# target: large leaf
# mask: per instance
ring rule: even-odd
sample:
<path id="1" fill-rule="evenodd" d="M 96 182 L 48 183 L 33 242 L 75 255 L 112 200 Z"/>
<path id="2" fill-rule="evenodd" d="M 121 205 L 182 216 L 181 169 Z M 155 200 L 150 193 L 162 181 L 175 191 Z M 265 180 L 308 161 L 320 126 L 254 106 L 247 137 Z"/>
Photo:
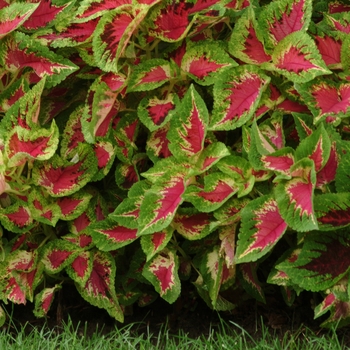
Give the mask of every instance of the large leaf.
<path id="1" fill-rule="evenodd" d="M 333 232 L 329 233 L 323 232 L 322 236 L 316 233 L 310 233 L 305 237 L 305 241 L 298 259 L 292 261 L 287 260 L 277 265 L 277 269 L 284 271 L 289 277 L 295 283 L 307 290 L 316 291 L 323 291 L 331 287 L 343 277 L 349 270 L 350 263 L 349 258 L 349 241 L 341 237 L 337 237 Z"/>
<path id="2" fill-rule="evenodd" d="M 252 117 L 258 105 L 262 94 L 270 80 L 266 75 L 262 74 L 260 70 L 254 66 L 244 65 L 227 71 L 224 75 L 220 77 L 214 86 L 214 107 L 209 128 L 211 130 L 230 130 L 241 126 L 249 121 Z"/>
<path id="3" fill-rule="evenodd" d="M 283 75 L 288 79 L 296 83 L 305 83 L 320 75 L 330 74 L 332 73 L 327 67 L 318 51 L 315 43 L 309 35 L 305 33 L 296 32 L 287 36 L 281 41 L 277 45 L 272 55 L 272 63 L 265 63 L 261 66 L 269 70 L 275 71 Z"/>
<path id="4" fill-rule="evenodd" d="M 283 235 L 287 228 L 287 224 L 282 217 L 278 208 L 276 200 L 268 196 L 263 196 L 252 201 L 245 206 L 241 213 L 242 219 L 238 242 L 237 241 L 236 261 L 238 263 L 255 261 L 269 252 Z"/>

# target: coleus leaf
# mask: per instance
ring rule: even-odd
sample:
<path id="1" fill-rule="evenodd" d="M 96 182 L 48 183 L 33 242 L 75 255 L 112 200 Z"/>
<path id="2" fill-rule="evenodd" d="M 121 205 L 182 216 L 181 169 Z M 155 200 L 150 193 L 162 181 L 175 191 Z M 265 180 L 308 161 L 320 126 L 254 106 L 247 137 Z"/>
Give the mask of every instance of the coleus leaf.
<path id="1" fill-rule="evenodd" d="M 176 254 L 175 250 L 169 248 L 165 248 L 144 265 L 142 274 L 154 287 L 161 297 L 169 303 L 174 303 L 179 296 L 181 289 L 181 284 L 180 280 L 178 276 L 179 260 Z"/>
<path id="2" fill-rule="evenodd" d="M 118 301 L 115 290 L 115 279 L 116 269 L 115 262 L 112 256 L 107 252 L 96 251 L 93 256 L 93 267 L 90 275 L 84 287 L 82 287 L 78 284 L 76 285 L 79 292 L 85 300 L 91 304 L 100 308 L 104 308 L 109 314 L 112 317 L 122 323 L 124 319 L 124 316 Z"/>
<path id="3" fill-rule="evenodd" d="M 213 213 L 213 214 L 215 218 L 220 224 L 224 226 L 228 225 L 229 226 L 233 225 L 237 223 L 241 220 L 241 210 L 249 203 L 250 199 L 246 198 L 237 198 L 233 197 L 229 199 L 229 200 Z"/>
<path id="4" fill-rule="evenodd" d="M 242 221 L 237 244 L 236 257 L 236 262 L 238 263 L 255 261 L 269 252 L 283 235 L 287 228 L 287 224 L 284 220 L 281 215 L 275 199 L 267 195 L 255 199 L 249 202 L 244 208 L 241 213 Z"/>
<path id="5" fill-rule="evenodd" d="M 253 7 L 249 7 L 237 21 L 231 35 L 229 43 L 229 52 L 235 57 L 248 64 L 260 64 L 271 60 L 271 56 L 265 52 L 261 31 L 255 17 Z"/>
<path id="6" fill-rule="evenodd" d="M 195 18 L 194 17 L 190 23 L 188 16 L 193 4 L 184 2 L 176 3 L 167 3 L 165 2 L 153 8 L 147 20 L 148 20 L 149 26 L 148 30 L 150 35 L 158 38 L 163 41 L 170 42 L 176 42 L 181 40 L 185 37 L 189 30 Z"/>
<path id="7" fill-rule="evenodd" d="M 5 36 L 11 32 L 15 30 L 25 22 L 32 14 L 39 5 L 39 3 L 19 3 L 15 2 L 5 7 L 0 9 L 0 40 Z"/>
<path id="8" fill-rule="evenodd" d="M 337 39 L 329 35 L 325 34 L 323 36 L 319 35 L 315 35 L 314 39 L 318 49 L 321 54 L 323 60 L 329 68 L 338 68 L 341 63 L 341 53 L 342 43 L 340 39 Z"/>
<path id="9" fill-rule="evenodd" d="M 339 155 L 338 168 L 337 166 L 335 181 L 335 185 L 337 192 L 348 192 L 349 190 L 349 170 L 348 172 L 350 161 L 350 142 L 348 141 L 343 140 L 337 142 L 337 149 L 339 149 L 338 153 Z"/>
<path id="10" fill-rule="evenodd" d="M 14 104 L 30 90 L 29 88 L 29 84 L 26 79 L 23 77 L 14 82 L 13 84 L 0 94 L 0 110 L 4 111 L 8 111 L 10 107 Z"/>
<path id="11" fill-rule="evenodd" d="M 31 213 L 34 219 L 38 221 L 51 226 L 55 226 L 60 217 L 61 212 L 60 208 L 57 203 L 52 201 L 51 198 L 46 198 L 40 190 L 31 189 L 28 198 L 28 202 Z"/>
<path id="12" fill-rule="evenodd" d="M 170 80 L 173 76 L 175 67 L 173 67 L 171 63 L 163 59 L 153 58 L 140 63 L 132 70 L 129 79 L 127 91 L 128 92 L 144 91 L 153 90 L 161 86 Z"/>
<path id="13" fill-rule="evenodd" d="M 53 287 L 49 288 L 45 288 L 37 294 L 36 293 L 35 300 L 35 307 L 33 311 L 34 315 L 39 318 L 41 317 L 45 317 L 50 309 L 51 306 L 54 299 L 54 296 L 55 292 L 56 292 L 62 288 L 60 284 L 57 284 Z"/>
<path id="14" fill-rule="evenodd" d="M 90 99 L 92 94 L 93 94 L 91 110 L 91 114 L 87 112 L 88 106 L 85 107 L 84 114 L 82 118 L 82 129 L 85 139 L 90 143 L 94 143 L 99 130 L 100 126 L 105 122 L 109 123 L 113 115 L 116 111 L 118 104 L 117 97 L 119 93 L 111 90 L 108 84 L 103 81 L 103 76 L 100 76 L 92 85 L 90 88 L 89 95 L 88 99 Z"/>
<path id="15" fill-rule="evenodd" d="M 209 145 L 205 148 L 203 150 L 199 156 L 196 165 L 196 171 L 200 174 L 205 172 L 211 168 L 216 164 L 222 159 L 230 155 L 230 152 L 226 146 L 226 145 L 220 142 L 216 142 Z"/>
<path id="16" fill-rule="evenodd" d="M 255 178 L 253 174 L 253 168 L 245 158 L 239 156 L 231 155 L 226 157 L 219 161 L 216 165 L 218 169 L 224 173 L 229 176 L 234 180 L 235 186 L 238 190 L 238 197 L 241 197 L 247 194 L 251 191 L 253 187 L 255 182 Z"/>
<path id="17" fill-rule="evenodd" d="M 39 128 L 35 130 L 30 130 L 17 126 L 12 131 L 9 135 L 5 144 L 5 150 L 8 160 L 8 167 L 20 166 L 28 160 L 48 160 L 53 156 L 57 148 L 59 139 L 59 131 L 54 121 L 51 124 L 50 129 Z"/>
<path id="18" fill-rule="evenodd" d="M 350 197 L 348 192 L 344 193 L 328 193 L 315 196 L 314 206 L 315 214 L 316 214 L 319 227 L 319 230 L 323 231 L 336 230 L 348 226 L 350 223 Z"/>
<path id="19" fill-rule="evenodd" d="M 187 45 L 186 51 L 181 62 L 181 69 L 185 72 L 197 83 L 201 85 L 210 85 L 214 83 L 218 75 L 223 72 L 228 68 L 237 66 L 237 63 L 231 59 L 222 46 L 219 45 L 219 42 L 215 42 L 209 41 L 200 41 L 191 46 Z"/>
<path id="20" fill-rule="evenodd" d="M 80 6 L 77 12 L 77 18 L 86 20 L 87 18 L 91 19 L 92 18 L 99 17 L 110 10 L 117 9 L 128 8 L 132 5 L 132 0 L 84 0 L 78 5 Z"/>
<path id="21" fill-rule="evenodd" d="M 116 142 L 116 155 L 120 161 L 126 163 L 130 163 L 134 154 L 134 152 L 137 148 L 135 143 L 138 133 L 140 124 L 139 120 L 136 115 L 131 115 L 127 114 L 126 116 L 122 117 L 118 123 L 114 132 L 114 138 Z"/>
<path id="22" fill-rule="evenodd" d="M 225 75 L 220 76 L 214 87 L 214 106 L 212 116 L 210 123 L 209 130 L 231 130 L 241 126 L 249 121 L 257 108 L 262 94 L 271 79 L 260 72 L 256 66 L 244 65 L 228 70 Z"/>
<path id="23" fill-rule="evenodd" d="M 60 239 L 56 239 L 46 244 L 42 252 L 42 256 L 41 261 L 44 265 L 47 272 L 51 274 L 57 273 L 61 271 L 70 264 L 71 264 L 79 252 L 77 246 L 67 241 Z"/>
<path id="24" fill-rule="evenodd" d="M 82 190 L 75 193 L 69 196 L 62 197 L 57 199 L 57 204 L 60 208 L 61 211 L 60 216 L 60 220 L 70 221 L 76 218 L 82 214 L 87 208 L 92 197 L 92 195 L 87 192 Z"/>
<path id="25" fill-rule="evenodd" d="M 323 79 L 321 80 L 315 80 L 306 84 L 298 85 L 296 87 L 298 91 L 308 105 L 308 106 L 314 117 L 315 123 L 317 123 L 329 116 L 345 117 L 349 111 L 350 91 L 350 84 L 346 82 L 338 82 L 327 79 Z"/>
<path id="26" fill-rule="evenodd" d="M 302 32 L 306 31 L 310 23 L 312 12 L 312 0 L 282 0 L 277 2 L 272 2 L 264 7 L 259 17 L 259 24 L 268 48 L 273 48 L 282 40 L 287 36 L 293 33 L 303 34 Z"/>
<path id="27" fill-rule="evenodd" d="M 339 155 L 337 151 L 336 144 L 336 142 L 332 142 L 330 152 L 330 154 L 327 162 L 321 170 L 317 173 L 317 177 L 316 188 L 321 188 L 325 185 L 330 183 L 335 180 L 337 171 L 339 164 Z"/>
<path id="28" fill-rule="evenodd" d="M 225 267 L 230 269 L 231 268 L 235 268 L 236 264 L 235 259 L 236 234 L 236 225 L 225 225 L 225 226 L 219 228 L 219 237 L 221 241 L 220 250 L 220 254 L 225 260 Z"/>
<path id="29" fill-rule="evenodd" d="M 176 117 L 172 118 L 170 122 L 170 129 L 167 135 L 168 140 L 170 141 L 169 148 L 172 153 L 177 160 L 182 161 L 180 160 L 196 159 L 196 156 L 203 150 L 206 133 L 206 126 L 209 119 L 209 115 L 205 103 L 192 84 L 182 100 L 180 105 L 176 111 Z"/>
<path id="30" fill-rule="evenodd" d="M 12 37 L 6 38 L 4 43 L 0 48 L 0 62 L 8 71 L 13 72 L 19 71 L 25 67 L 29 67 L 33 69 L 37 76 L 41 78 L 47 77 L 46 83 L 48 87 L 56 85 L 70 74 L 79 68 L 69 60 L 58 55 L 51 51 L 46 47 L 42 46 L 39 42 L 34 39 L 28 37 L 22 33 L 16 32 L 15 39 Z"/>
<path id="31" fill-rule="evenodd" d="M 111 221 L 107 219 L 108 220 L 99 221 L 95 223 L 90 225 L 88 231 L 92 237 L 95 245 L 102 251 L 109 251 L 118 249 L 122 247 L 131 243 L 137 239 L 137 228 L 132 229 L 122 226 Z"/>
<path id="32" fill-rule="evenodd" d="M 173 155 L 172 154 L 169 148 L 169 141 L 166 136 L 170 128 L 170 123 L 168 123 L 163 126 L 151 133 L 150 133 L 146 148 L 147 154 L 152 161 L 156 162 L 160 159 L 167 158 Z"/>
<path id="33" fill-rule="evenodd" d="M 145 194 L 144 200 L 142 202 L 140 207 L 138 235 L 150 234 L 151 233 L 158 232 L 169 225 L 173 218 L 178 207 L 183 201 L 183 197 L 186 187 L 185 177 L 187 173 L 187 168 L 181 167 L 173 174 L 167 173 L 156 182 Z M 148 209 L 152 207 L 152 212 Z"/>
<path id="34" fill-rule="evenodd" d="M 202 212 L 210 212 L 215 210 L 225 203 L 228 199 L 238 192 L 239 188 L 235 181 L 232 177 L 226 175 L 220 172 L 216 172 L 208 175 L 204 177 L 204 186 L 191 185 L 187 188 L 185 193 L 183 197 L 185 201 L 192 203 L 195 207 L 197 209 Z"/>
<path id="35" fill-rule="evenodd" d="M 36 7 L 35 11 L 31 14 L 30 18 L 23 23 L 23 27 L 28 30 L 37 29 L 41 27 L 45 27 L 49 23 L 54 20 L 58 13 L 65 9 L 68 5 L 61 6 L 57 6 L 52 4 L 51 0 L 45 0 L 38 2 L 39 6 Z"/>
<path id="36" fill-rule="evenodd" d="M 118 70 L 118 59 L 123 56 L 130 39 L 136 29 L 144 19 L 148 11 L 149 7 L 139 7 L 137 11 L 133 12 L 119 8 L 106 12 L 100 20 L 94 33 L 93 40 L 93 48 L 95 61 L 99 67 L 105 71 L 110 72 L 110 71 L 117 72 Z"/>
<path id="37" fill-rule="evenodd" d="M 302 32 L 296 32 L 287 36 L 281 41 L 277 45 L 272 54 L 272 63 L 266 63 L 262 64 L 262 67 L 268 70 L 275 71 L 283 75 L 288 79 L 295 83 L 305 83 L 312 80 L 319 75 L 331 74 L 332 73 L 327 67 L 322 59 L 322 57 L 318 51 L 315 43 L 311 37 L 307 34 Z"/>
<path id="38" fill-rule="evenodd" d="M 208 291 L 212 307 L 215 309 L 218 297 L 222 279 L 223 273 L 224 259 L 220 255 L 218 246 L 214 246 L 211 250 L 206 252 L 197 258 L 200 260 L 196 263 L 198 266 L 205 285 Z"/>
<path id="39" fill-rule="evenodd" d="M 117 207 L 109 216 L 110 219 L 114 220 L 123 226 L 133 229 L 138 227 L 138 221 L 140 210 L 140 206 L 144 199 L 146 191 L 150 188 L 149 182 L 144 180 L 136 182 L 128 191 L 128 198 L 124 199 Z"/>
<path id="40" fill-rule="evenodd" d="M 115 149 L 114 145 L 110 142 L 106 141 L 102 141 L 98 140 L 94 145 L 94 152 L 97 159 L 97 162 L 98 172 L 96 173 L 91 181 L 97 181 L 103 179 L 109 172 L 113 164 L 115 157 Z"/>
<path id="41" fill-rule="evenodd" d="M 160 128 L 166 124 L 171 119 L 174 114 L 174 110 L 179 103 L 179 97 L 175 94 L 168 94 L 165 98 L 159 99 L 156 96 L 142 99 L 138 106 L 138 115 L 141 121 L 150 131 L 154 131 Z"/>
<path id="42" fill-rule="evenodd" d="M 167 245 L 171 238 L 172 238 L 174 229 L 171 227 L 167 227 L 161 231 L 148 235 L 144 235 L 142 236 L 140 241 L 143 252 L 146 254 L 146 261 L 148 261 L 153 258 L 156 254 L 162 251 Z"/>
<path id="43" fill-rule="evenodd" d="M 44 187 L 49 194 L 54 197 L 62 197 L 76 192 L 86 184 L 89 182 L 96 172 L 97 168 L 96 159 L 90 148 L 85 145 L 81 145 L 77 148 L 76 157 L 79 159 L 75 162 L 64 160 L 56 155 L 50 159 L 50 162 L 47 161 L 43 162 L 33 169 L 33 177 L 38 185 Z"/>
<path id="44" fill-rule="evenodd" d="M 5 228 L 11 232 L 20 233 L 30 230 L 36 224 L 33 222 L 33 218 L 27 203 L 26 203 L 18 199 L 15 203 L 5 208 L 0 208 L 0 219 L 1 223 Z"/>
<path id="45" fill-rule="evenodd" d="M 202 213 L 198 211 L 193 208 L 179 208 L 173 219 L 172 226 L 176 231 L 188 240 L 197 240 L 201 239 L 211 233 L 217 227 L 219 223 L 214 219 L 212 214 L 206 213 Z"/>
<path id="46" fill-rule="evenodd" d="M 348 240 L 333 234 L 335 232 L 327 233 L 325 232 L 321 235 L 310 232 L 305 238 L 301 252 L 297 259 L 293 261 L 287 260 L 277 265 L 276 268 L 286 273 L 292 282 L 307 290 L 314 291 L 321 291 L 331 287 L 341 279 L 349 270 L 349 253 Z"/>
<path id="47" fill-rule="evenodd" d="M 315 317 L 313 318 L 318 318 L 330 310 L 331 314 L 329 318 L 322 322 L 321 326 L 327 328 L 332 328 L 335 324 L 339 327 L 342 327 L 348 325 L 350 321 L 350 302 L 339 299 L 334 292 L 329 293 L 320 304 L 316 306 L 314 311 Z"/>
<path id="48" fill-rule="evenodd" d="M 258 262 L 251 262 L 238 265 L 240 274 L 238 275 L 241 277 L 240 281 L 244 289 L 257 300 L 263 303 L 266 303 L 266 299 L 265 296 L 264 291 L 258 279 L 257 274 Z"/>
<path id="49" fill-rule="evenodd" d="M 292 166 L 290 170 L 292 178 L 289 180 L 281 180 L 275 188 L 275 195 L 280 213 L 286 223 L 292 228 L 300 232 L 303 232 L 319 228 L 313 208 L 313 197 L 316 181 L 315 166 L 313 161 L 307 158 L 303 158 Z"/>
<path id="50" fill-rule="evenodd" d="M 324 127 L 322 123 L 315 132 L 300 142 L 296 150 L 295 155 L 297 159 L 300 159 L 308 157 L 309 159 L 313 160 L 316 172 L 318 172 L 324 167 L 328 160 L 330 155 L 331 145 L 330 141 L 329 136 Z"/>
<path id="51" fill-rule="evenodd" d="M 295 162 L 294 148 L 286 147 L 275 152 L 265 155 L 261 156 L 260 160 L 264 168 L 286 176 L 289 177 L 291 176 L 290 168 Z"/>
<path id="52" fill-rule="evenodd" d="M 82 287 L 85 287 L 87 281 L 91 274 L 93 266 L 93 254 L 89 251 L 81 251 L 75 258 L 71 264 L 66 267 L 66 271 L 70 278 Z"/>
<path id="53" fill-rule="evenodd" d="M 84 44 L 86 42 L 90 39 L 94 32 L 98 23 L 98 19 L 94 19 L 83 23 L 73 23 L 63 30 L 58 33 L 47 34 L 40 36 L 40 39 L 44 39 L 50 42 L 50 47 L 70 47 Z"/>

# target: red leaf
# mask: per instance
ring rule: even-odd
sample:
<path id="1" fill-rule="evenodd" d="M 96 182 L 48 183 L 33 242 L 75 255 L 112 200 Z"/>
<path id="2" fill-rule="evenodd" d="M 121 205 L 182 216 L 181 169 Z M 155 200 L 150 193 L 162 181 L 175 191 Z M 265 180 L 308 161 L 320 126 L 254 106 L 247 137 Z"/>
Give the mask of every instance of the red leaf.
<path id="1" fill-rule="evenodd" d="M 132 0 L 95 0 L 97 1 L 92 1 L 89 6 L 85 9 L 83 13 L 78 16 L 79 17 L 84 18 L 89 17 L 100 12 L 105 11 L 111 10 L 115 9 L 124 5 L 132 4 Z"/>
<path id="2" fill-rule="evenodd" d="M 63 10 L 67 5 L 60 7 L 56 6 L 51 3 L 51 0 L 41 0 L 40 2 L 39 0 L 39 5 L 27 21 L 24 22 L 23 26 L 27 29 L 36 29 L 40 27 L 46 26 L 46 24 L 50 22 L 55 18 L 57 14 Z"/>
<path id="3" fill-rule="evenodd" d="M 65 251 L 57 249 L 53 249 L 50 253 L 47 254 L 47 258 L 49 261 L 52 267 L 52 268 L 56 269 L 60 267 L 62 263 L 66 261 L 66 259 L 73 253 L 69 251 Z"/>
<path id="4" fill-rule="evenodd" d="M 152 32 L 172 41 L 179 40 L 184 33 L 187 28 L 189 24 L 188 17 L 190 9 L 192 6 L 192 4 L 182 2 L 170 4 L 166 7 L 161 9 L 160 13 L 154 21 L 155 27 Z"/>
<path id="5" fill-rule="evenodd" d="M 152 69 L 143 75 L 143 76 L 140 80 L 136 85 L 138 85 L 144 83 L 148 83 L 159 82 L 163 80 L 168 80 L 169 78 L 169 73 L 161 66 L 157 66 L 152 68 L 150 68 Z"/>
<path id="6" fill-rule="evenodd" d="M 215 187 L 213 191 L 209 192 L 201 191 L 197 193 L 197 195 L 212 203 L 218 203 L 222 202 L 226 198 L 236 191 L 236 189 L 233 189 L 230 185 L 225 182 L 221 181 L 219 181 Z"/>
<path id="7" fill-rule="evenodd" d="M 282 16 L 279 20 L 275 19 L 273 22 L 269 23 L 270 30 L 271 32 L 278 42 L 280 41 L 288 35 L 294 32 L 301 30 L 303 26 L 304 22 L 303 20 L 304 16 L 304 11 L 303 7 L 305 4 L 305 0 L 301 0 L 298 2 L 296 0 L 290 8 L 291 10 L 282 12 Z"/>
<path id="8" fill-rule="evenodd" d="M 91 221 L 85 212 L 84 213 L 79 216 L 79 217 L 74 220 L 73 224 L 77 232 L 79 232 L 83 230 L 87 227 L 88 227 L 91 222 Z"/>
<path id="9" fill-rule="evenodd" d="M 164 102 L 160 100 L 150 100 L 150 102 L 146 109 L 148 110 L 149 115 L 154 123 L 155 125 L 159 125 L 164 121 L 170 110 L 172 110 L 175 108 L 175 104 L 171 102 Z M 154 101 L 157 103 L 152 103 Z"/>
<path id="10" fill-rule="evenodd" d="M 83 278 L 85 275 L 88 268 L 88 258 L 85 257 L 87 256 L 82 256 L 80 255 L 76 257 L 71 266 L 72 266 L 73 270 L 76 272 L 77 276 Z"/>
<path id="11" fill-rule="evenodd" d="M 137 238 L 137 229 L 130 229 L 126 227 L 121 226 L 117 226 L 112 229 L 96 229 L 98 232 L 106 236 L 106 238 L 112 241 L 117 242 L 123 242 L 135 239 Z"/>
<path id="12" fill-rule="evenodd" d="M 316 36 L 315 39 L 316 44 L 322 56 L 322 58 L 327 65 L 336 64 L 342 63 L 341 62 L 341 48 L 342 44 L 341 40 L 336 40 L 333 38 L 329 36 L 319 37 L 321 36 Z"/>
<path id="13" fill-rule="evenodd" d="M 336 147 L 334 142 L 331 146 L 330 155 L 328 160 L 324 167 L 317 173 L 317 178 L 316 187 L 319 187 L 318 188 L 335 180 L 336 172 L 338 167 L 339 161 L 339 157 L 336 151 Z"/>
<path id="14" fill-rule="evenodd" d="M 276 67 L 285 70 L 299 74 L 300 73 L 309 70 L 313 68 L 319 69 L 319 67 L 313 64 L 308 60 L 307 60 L 305 55 L 297 48 L 291 46 L 282 56 L 278 57 L 278 62 L 276 63 Z"/>
<path id="15" fill-rule="evenodd" d="M 312 91 L 312 95 L 316 101 L 316 106 L 321 110 L 321 114 L 332 113 L 337 113 L 341 112 L 345 113 L 349 107 L 350 103 L 350 84 L 342 84 L 338 89 L 333 86 L 329 86 L 323 83 L 321 83 L 313 87 Z"/>
<path id="16" fill-rule="evenodd" d="M 60 206 L 62 214 L 65 216 L 74 212 L 76 208 L 83 200 L 81 199 L 75 199 L 67 197 L 63 197 L 58 199 L 57 204 Z"/>
<path id="17" fill-rule="evenodd" d="M 271 60 L 271 56 L 265 53 L 264 47 L 262 43 L 257 37 L 252 21 L 250 21 L 250 26 L 248 29 L 248 35 L 246 38 L 244 43 L 245 49 L 243 52 L 244 53 L 251 59 L 257 63 L 259 64 L 265 62 L 267 62 Z"/>
<path id="18" fill-rule="evenodd" d="M 8 214 L 5 214 L 9 219 L 11 221 L 17 226 L 21 228 L 22 228 L 29 224 L 31 220 L 31 217 L 29 212 L 26 208 L 22 207 L 20 207 L 17 212 Z"/>
<path id="19" fill-rule="evenodd" d="M 109 151 L 104 148 L 103 145 L 96 143 L 94 146 L 94 151 L 96 156 L 98 160 L 98 168 L 101 169 L 105 167 L 106 167 L 112 156 Z"/>
<path id="20" fill-rule="evenodd" d="M 219 64 L 214 61 L 210 61 L 204 56 L 202 56 L 198 58 L 191 61 L 190 65 L 188 70 L 190 74 L 192 74 L 196 76 L 200 79 L 202 79 L 209 75 L 209 74 L 218 70 L 222 67 L 226 65 L 224 64 Z"/>
<path id="21" fill-rule="evenodd" d="M 21 288 L 14 277 L 11 277 L 8 282 L 8 283 L 2 292 L 6 294 L 8 299 L 17 304 L 26 304 L 26 300 L 25 293 Z"/>

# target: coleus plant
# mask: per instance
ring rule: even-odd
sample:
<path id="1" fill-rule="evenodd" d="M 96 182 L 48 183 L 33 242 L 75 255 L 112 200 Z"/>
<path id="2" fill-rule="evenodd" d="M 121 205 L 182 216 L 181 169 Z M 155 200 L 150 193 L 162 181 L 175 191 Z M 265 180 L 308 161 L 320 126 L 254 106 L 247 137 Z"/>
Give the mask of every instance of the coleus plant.
<path id="1" fill-rule="evenodd" d="M 339 0 L 276 0 L 270 1 L 242 0 L 80 0 L 10 1 L 0 0 L 0 216 L 1 228 L 0 297 L 4 303 L 35 303 L 35 313 L 39 318 L 46 315 L 57 291 L 70 281 L 88 302 L 105 310 L 118 321 L 123 321 L 125 307 L 135 303 L 145 307 L 158 296 L 172 303 L 180 297 L 182 283 L 189 280 L 210 308 L 230 311 L 239 301 L 229 297 L 237 289 L 265 303 L 265 285 L 272 284 L 279 286 L 287 304 L 292 305 L 296 295 L 305 290 L 319 293 L 324 300 L 315 309 L 315 317 L 331 312 L 322 326 L 350 323 L 349 243 L 350 201 L 348 170 L 350 162 L 350 94 L 349 55 L 350 7 Z M 6 321 L 1 308 L 0 319 Z"/>

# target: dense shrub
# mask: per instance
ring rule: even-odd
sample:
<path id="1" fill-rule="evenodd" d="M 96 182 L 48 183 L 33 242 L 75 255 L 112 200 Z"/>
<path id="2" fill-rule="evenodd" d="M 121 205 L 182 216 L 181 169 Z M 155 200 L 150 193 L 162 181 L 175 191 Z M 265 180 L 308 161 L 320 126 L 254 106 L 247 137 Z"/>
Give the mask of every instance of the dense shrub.
<path id="1" fill-rule="evenodd" d="M 147 305 L 159 296 L 172 304 L 180 296 L 182 281 L 189 280 L 209 306 L 218 310 L 229 310 L 236 306 L 229 294 L 242 290 L 263 302 L 266 284 L 279 285 L 287 303 L 292 305 L 296 294 L 306 290 L 320 293 L 324 300 L 315 309 L 315 318 L 330 310 L 330 316 L 322 325 L 350 322 L 350 293 L 349 289 L 350 239 L 347 228 L 350 223 L 349 140 L 350 83 L 349 66 L 350 7 L 338 1 L 284 0 L 267 1 L 231 0 L 164 1 L 156 0 L 80 0 L 11 1 L 0 0 L 0 194 L 0 219 L 2 227 L 0 295 L 3 302 L 24 303 L 35 300 L 35 315 L 46 316 L 56 291 L 71 281 L 87 301 L 108 311 L 110 315 L 122 322 L 125 305 Z"/>

